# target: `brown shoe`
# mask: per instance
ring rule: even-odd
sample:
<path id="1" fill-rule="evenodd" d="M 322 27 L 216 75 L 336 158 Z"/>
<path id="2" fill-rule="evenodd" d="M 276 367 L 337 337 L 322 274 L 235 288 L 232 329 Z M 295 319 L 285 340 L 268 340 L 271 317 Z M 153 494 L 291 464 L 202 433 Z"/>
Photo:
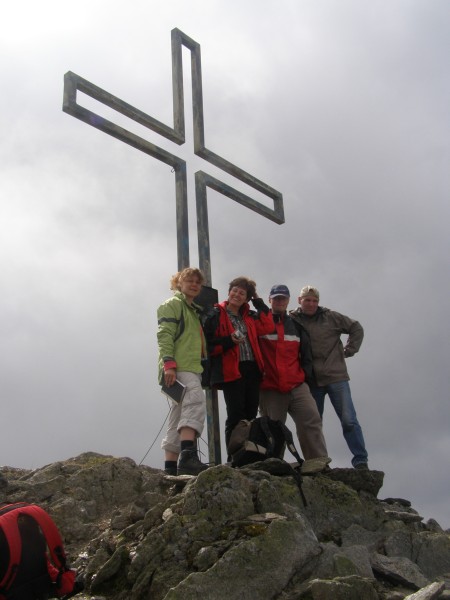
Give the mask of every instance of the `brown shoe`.
<path id="1" fill-rule="evenodd" d="M 322 472 L 328 468 L 327 465 L 331 462 L 331 458 L 325 456 L 323 457 L 319 457 L 305 460 L 302 465 L 301 469 L 301 473 L 304 475 L 314 474 Z"/>
<path id="2" fill-rule="evenodd" d="M 364 462 L 360 463 L 359 463 L 355 465 L 354 464 L 354 468 L 358 470 L 369 470 L 368 463 Z"/>

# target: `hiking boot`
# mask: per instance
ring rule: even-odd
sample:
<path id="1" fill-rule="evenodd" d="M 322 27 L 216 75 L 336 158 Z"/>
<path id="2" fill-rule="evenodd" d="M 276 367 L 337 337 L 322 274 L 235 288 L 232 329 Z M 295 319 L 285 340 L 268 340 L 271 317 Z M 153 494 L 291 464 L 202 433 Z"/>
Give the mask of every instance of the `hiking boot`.
<path id="1" fill-rule="evenodd" d="M 355 465 L 354 466 L 355 469 L 360 470 L 369 470 L 368 463 L 364 462 L 362 462 Z"/>
<path id="2" fill-rule="evenodd" d="M 164 474 L 166 475 L 177 476 L 177 467 L 169 467 L 164 469 Z"/>
<path id="3" fill-rule="evenodd" d="M 208 466 L 204 464 L 199 460 L 196 449 L 187 449 L 181 451 L 178 461 L 177 475 L 197 475 L 208 468 Z"/>
<path id="4" fill-rule="evenodd" d="M 331 462 L 331 458 L 325 456 L 323 457 L 319 457 L 305 460 L 301 467 L 301 474 L 306 475 L 314 474 L 322 472 L 328 469 L 327 465 Z"/>

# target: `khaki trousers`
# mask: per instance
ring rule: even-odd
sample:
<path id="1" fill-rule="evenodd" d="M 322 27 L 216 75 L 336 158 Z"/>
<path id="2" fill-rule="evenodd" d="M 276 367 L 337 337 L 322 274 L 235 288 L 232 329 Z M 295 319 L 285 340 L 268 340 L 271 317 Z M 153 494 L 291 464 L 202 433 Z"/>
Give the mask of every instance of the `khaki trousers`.
<path id="1" fill-rule="evenodd" d="M 304 383 L 287 393 L 283 393 L 273 390 L 260 390 L 260 402 L 259 406 L 261 415 L 266 416 L 274 420 L 279 420 L 285 423 L 289 413 L 295 424 L 297 435 L 302 453 L 305 460 L 320 457 L 324 457 L 328 455 L 322 428 L 322 421 L 319 414 L 316 403 L 310 392 L 308 385 Z"/>

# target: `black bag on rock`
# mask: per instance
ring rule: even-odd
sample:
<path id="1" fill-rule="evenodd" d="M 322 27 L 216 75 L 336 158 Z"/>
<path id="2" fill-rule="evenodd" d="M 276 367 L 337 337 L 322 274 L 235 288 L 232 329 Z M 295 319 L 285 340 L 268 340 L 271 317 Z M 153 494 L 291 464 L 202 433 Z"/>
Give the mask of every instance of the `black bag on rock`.
<path id="1" fill-rule="evenodd" d="M 285 424 L 280 421 L 275 421 L 266 416 L 256 418 L 251 421 L 241 420 L 236 426 L 231 434 L 227 452 L 232 456 L 232 467 L 239 467 L 273 458 L 282 460 L 286 446 L 299 463 L 297 468 L 291 467 L 293 476 L 297 482 L 304 504 L 306 503 L 301 486 L 302 480 L 300 470 L 303 461 L 294 444 L 292 433 Z"/>

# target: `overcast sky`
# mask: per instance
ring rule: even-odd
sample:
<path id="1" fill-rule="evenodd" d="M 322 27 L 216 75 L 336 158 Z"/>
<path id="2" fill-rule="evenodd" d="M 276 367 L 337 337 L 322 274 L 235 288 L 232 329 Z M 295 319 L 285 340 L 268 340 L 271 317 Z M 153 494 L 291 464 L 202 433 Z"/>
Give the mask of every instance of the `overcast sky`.
<path id="1" fill-rule="evenodd" d="M 444 527 L 450 527 L 448 466 L 450 453 L 449 362 L 449 107 L 450 3 L 446 0 L 181 0 L 150 1 L 84 0 L 76 2 L 20 0 L 4 4 L 0 29 L 0 305 L 1 465 L 36 468 L 89 451 L 130 457 L 139 463 L 146 453 L 145 464 L 162 468 L 161 433 L 169 407 L 157 384 L 156 307 L 169 296 L 169 277 L 177 270 L 174 175 L 167 166 L 62 112 L 64 72 L 72 71 L 172 127 L 171 30 L 176 26 L 201 45 L 204 98 L 206 146 L 283 193 L 286 223 L 280 226 L 216 193 L 208 191 L 213 285 L 225 299 L 229 280 L 243 274 L 254 278 L 264 299 L 273 283 L 286 283 L 292 291 L 291 308 L 295 308 L 300 287 L 311 283 L 321 290 L 321 304 L 361 321 L 366 333 L 360 353 L 348 361 L 353 397 L 368 449 L 370 467 L 386 473 L 380 497 L 406 497 L 425 519 L 433 517 Z M 212 168 L 192 156 L 188 50 L 183 51 L 188 143 L 181 148 L 97 105 L 94 110 L 189 161 L 191 265 L 198 265 L 192 173 L 199 168 L 216 175 Z M 323 423 L 332 467 L 349 467 L 351 457 L 342 436 L 339 422 L 328 401 Z M 81 93 L 78 101 L 87 108 L 95 106 Z"/>

